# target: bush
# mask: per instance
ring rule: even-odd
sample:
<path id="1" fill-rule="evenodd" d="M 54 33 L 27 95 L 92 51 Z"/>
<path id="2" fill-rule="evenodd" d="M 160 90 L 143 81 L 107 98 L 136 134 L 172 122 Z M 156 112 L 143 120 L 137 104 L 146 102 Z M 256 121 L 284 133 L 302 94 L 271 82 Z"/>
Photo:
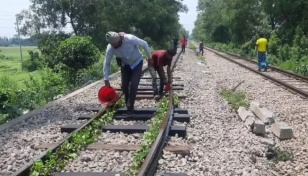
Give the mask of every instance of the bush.
<path id="1" fill-rule="evenodd" d="M 75 36 L 60 42 L 60 45 L 58 49 L 57 55 L 57 59 L 67 67 L 63 69 L 65 70 L 68 75 L 68 80 L 70 84 L 76 85 L 78 84 L 77 80 L 78 76 L 83 69 L 86 69 L 93 65 L 94 63 L 98 61 L 99 57 L 99 51 L 97 47 L 91 42 L 91 38 L 89 37 L 85 37 Z"/>
<path id="2" fill-rule="evenodd" d="M 103 68 L 105 56 L 103 54 L 100 58 L 99 62 L 93 65 L 89 68 L 83 71 L 81 78 L 83 78 L 82 79 L 78 81 L 83 85 L 92 81 L 95 81 L 103 78 Z M 112 59 L 111 62 L 111 68 L 110 72 L 113 73 L 119 70 L 119 67 L 116 62 L 116 59 Z"/>
<path id="3" fill-rule="evenodd" d="M 291 60 L 288 60 L 279 64 L 279 68 L 283 69 L 284 70 L 294 71 L 298 66 L 298 65 L 295 61 Z"/>
<path id="4" fill-rule="evenodd" d="M 308 76 L 308 64 L 303 64 L 299 66 L 300 67 L 295 68 L 295 72 L 304 76 Z"/>
<path id="5" fill-rule="evenodd" d="M 54 70 L 59 70 L 57 69 L 61 68 L 61 64 L 59 67 L 59 62 L 57 59 L 57 50 L 60 44 L 60 42 L 70 37 L 70 35 L 69 35 L 62 32 L 58 33 L 44 33 L 39 35 L 40 40 L 38 44 L 38 48 L 40 51 L 43 57 L 42 57 L 44 61 L 44 65 Z"/>
<path id="6" fill-rule="evenodd" d="M 278 54 L 278 50 L 281 45 L 281 42 L 276 33 L 272 33 L 269 40 L 269 50 L 271 54 L 276 55 Z"/>
<path id="7" fill-rule="evenodd" d="M 25 111 L 32 110 L 47 103 L 48 101 L 52 100 L 56 95 L 61 94 L 67 91 L 67 87 L 65 86 L 64 81 L 60 74 L 53 73 L 50 69 L 45 69 L 40 72 L 41 78 L 35 78 L 30 75 L 30 79 L 23 82 L 27 88 L 19 89 L 16 83 L 7 77 L 1 77 L 0 82 L 0 113 L 2 114 L 0 117 L 0 124 L 4 123 L 6 120 L 14 118 L 19 116 L 25 112 Z"/>
<path id="8" fill-rule="evenodd" d="M 22 69 L 26 70 L 30 72 L 41 69 L 43 65 L 43 61 L 40 57 L 38 52 L 28 51 L 29 55 L 30 55 L 30 59 L 28 60 L 23 61 L 22 64 Z"/>

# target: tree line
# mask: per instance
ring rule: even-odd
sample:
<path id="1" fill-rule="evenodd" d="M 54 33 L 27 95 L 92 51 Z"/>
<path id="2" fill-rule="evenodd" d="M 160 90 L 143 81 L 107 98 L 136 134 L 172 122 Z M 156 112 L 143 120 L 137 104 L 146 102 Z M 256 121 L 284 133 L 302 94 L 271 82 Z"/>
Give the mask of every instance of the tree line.
<path id="1" fill-rule="evenodd" d="M 21 38 L 20 41 L 18 36 L 15 36 L 11 38 L 5 37 L 0 37 L 0 46 L 2 47 L 6 47 L 14 45 L 19 45 L 19 40 L 20 42 L 20 44 L 26 46 L 37 46 L 38 42 L 38 40 L 31 37 L 25 39 Z"/>
<path id="2" fill-rule="evenodd" d="M 73 31 L 70 35 L 83 36 L 90 36 L 94 44 L 101 50 L 106 46 L 105 33 L 108 31 L 121 31 L 137 35 L 138 37 L 146 39 L 151 45 L 162 47 L 168 47 L 173 38 L 178 36 L 178 32 L 181 27 L 178 21 L 179 21 L 178 12 L 185 12 L 189 9 L 182 3 L 183 0 L 111 0 L 63 0 L 59 1 L 39 0 L 30 0 L 32 4 L 28 10 L 24 10 L 19 14 L 17 16 L 18 20 L 21 25 L 20 31 L 22 35 L 39 37 L 46 29 L 58 32 L 62 31 L 65 27 L 70 26 L 72 27 Z"/>
<path id="3" fill-rule="evenodd" d="M 113 31 L 129 33 L 133 34 L 147 41 L 152 49 L 165 49 L 173 47 L 173 38 L 179 38 L 184 35 L 188 35 L 186 30 L 179 23 L 179 19 L 178 12 L 185 12 L 189 9 L 179 0 L 114 0 L 110 1 L 104 0 L 63 0 L 59 1 L 45 0 L 30 0 L 31 4 L 28 10 L 24 10 L 17 15 L 21 35 L 37 40 L 38 52 L 29 51 L 30 59 L 23 61 L 22 68 L 30 72 L 39 72 L 40 77 L 31 77 L 24 81 L 24 87 L 18 87 L 15 82 L 4 76 L 0 75 L 0 124 L 5 122 L 8 119 L 15 118 L 23 113 L 36 108 L 52 100 L 60 94 L 65 94 L 73 90 L 97 80 L 101 79 L 103 75 L 104 52 L 107 45 L 105 34 L 109 31 Z M 64 28 L 70 25 L 73 30 L 71 33 L 64 32 Z M 119 69 L 115 62 L 113 62 L 111 71 L 114 72 Z"/>
<path id="4" fill-rule="evenodd" d="M 226 0 L 198 0 L 198 11 L 200 12 L 195 23 L 195 27 L 193 31 L 194 39 L 203 40 L 208 43 L 215 43 L 216 46 L 226 50 L 231 50 L 246 56 L 255 57 L 254 47 L 259 34 L 263 33 L 269 41 L 269 59 L 270 63 L 285 69 L 294 71 L 304 75 L 308 75 L 308 50 L 306 49 L 308 45 L 308 17 L 308 3 L 304 0 Z"/>

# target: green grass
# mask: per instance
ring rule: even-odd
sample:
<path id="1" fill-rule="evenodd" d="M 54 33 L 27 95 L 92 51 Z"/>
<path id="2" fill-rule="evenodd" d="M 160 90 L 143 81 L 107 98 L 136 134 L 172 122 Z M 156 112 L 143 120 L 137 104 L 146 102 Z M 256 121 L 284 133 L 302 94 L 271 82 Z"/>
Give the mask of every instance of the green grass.
<path id="1" fill-rule="evenodd" d="M 195 51 L 196 51 L 197 47 L 196 46 L 193 42 L 189 42 L 188 45 L 189 48 Z"/>
<path id="2" fill-rule="evenodd" d="M 248 108 L 247 107 L 249 106 L 249 102 L 246 100 L 246 96 L 244 92 L 238 91 L 234 91 L 234 92 L 230 90 L 226 90 L 226 89 L 222 91 L 221 94 L 222 95 L 224 99 L 226 99 L 229 104 L 230 104 L 233 109 L 237 110 L 240 106 Z"/>
<path id="3" fill-rule="evenodd" d="M 4 76 L 9 78 L 14 81 L 19 85 L 17 86 L 23 86 L 23 81 L 29 79 L 29 74 L 33 75 L 34 77 L 39 76 L 38 72 L 32 72 L 30 73 L 26 71 L 23 71 L 21 68 L 20 52 L 19 47 L 0 47 L 1 53 L 0 51 L 0 55 L 4 55 L 6 57 L 0 59 L 0 77 Z M 39 51 L 36 47 L 22 47 L 23 60 L 29 59 L 30 55 L 28 54 L 28 50 Z"/>
<path id="4" fill-rule="evenodd" d="M 0 53 L 2 55 L 4 55 L 11 58 L 12 59 L 21 61 L 20 60 L 20 50 L 18 46 L 14 47 L 0 47 L 1 52 Z M 23 59 L 29 59 L 30 55 L 29 57 L 28 50 L 39 51 L 37 47 L 32 47 L 22 46 L 22 49 Z"/>

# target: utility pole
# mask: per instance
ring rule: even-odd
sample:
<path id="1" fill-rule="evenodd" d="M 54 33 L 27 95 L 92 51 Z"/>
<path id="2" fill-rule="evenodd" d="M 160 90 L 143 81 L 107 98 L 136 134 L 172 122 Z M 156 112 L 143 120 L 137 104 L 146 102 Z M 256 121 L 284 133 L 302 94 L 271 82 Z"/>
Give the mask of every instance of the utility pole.
<path id="1" fill-rule="evenodd" d="M 23 62 L 23 59 L 21 46 L 21 42 L 19 29 L 19 25 L 17 17 L 16 16 L 16 21 L 18 34 L 19 40 L 20 51 L 20 55 L 21 63 Z"/>

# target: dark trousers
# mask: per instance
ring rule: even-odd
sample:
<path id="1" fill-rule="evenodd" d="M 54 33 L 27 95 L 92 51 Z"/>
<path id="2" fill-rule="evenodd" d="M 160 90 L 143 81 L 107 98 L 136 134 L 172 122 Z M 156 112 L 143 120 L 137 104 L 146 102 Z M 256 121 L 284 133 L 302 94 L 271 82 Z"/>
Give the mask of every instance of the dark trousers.
<path id="1" fill-rule="evenodd" d="M 129 65 L 125 65 L 124 67 L 121 67 L 122 85 L 122 90 L 125 96 L 125 101 L 127 108 L 128 111 L 130 111 L 134 110 L 134 105 L 137 93 L 138 87 L 142 73 L 143 60 L 133 69 L 131 69 Z"/>
<path id="2" fill-rule="evenodd" d="M 203 49 L 199 49 L 199 52 L 197 52 L 197 56 L 200 52 L 201 53 L 203 57 L 204 52 Z"/>
<path id="3" fill-rule="evenodd" d="M 158 90 L 157 85 L 157 79 L 155 78 L 152 79 L 152 84 L 154 95 L 158 95 L 157 94 L 161 95 L 163 94 L 164 82 L 164 73 L 157 70 L 159 69 L 154 67 L 155 71 L 158 73 L 160 80 L 160 85 Z"/>
<path id="4" fill-rule="evenodd" d="M 182 45 L 182 52 L 185 53 L 185 45 Z"/>

